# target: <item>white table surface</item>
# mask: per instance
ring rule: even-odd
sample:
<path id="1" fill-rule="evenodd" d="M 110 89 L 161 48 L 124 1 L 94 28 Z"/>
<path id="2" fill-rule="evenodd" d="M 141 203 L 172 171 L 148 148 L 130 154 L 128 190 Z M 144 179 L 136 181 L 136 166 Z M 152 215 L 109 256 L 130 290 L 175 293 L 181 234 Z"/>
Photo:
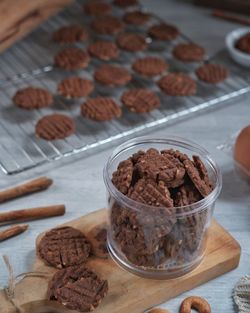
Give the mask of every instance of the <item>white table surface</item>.
<path id="1" fill-rule="evenodd" d="M 216 149 L 216 146 L 237 130 L 250 123 L 250 93 L 225 105 L 217 110 L 207 112 L 154 132 L 154 135 L 164 136 L 173 135 L 184 136 L 199 143 L 208 149 L 221 168 L 223 175 L 223 189 L 216 206 L 215 217 L 240 243 L 242 248 L 242 255 L 239 268 L 163 304 L 162 307 L 167 308 L 172 312 L 177 312 L 181 301 L 185 297 L 191 295 L 197 295 L 205 297 L 210 303 L 214 312 L 225 312 L 230 313 L 236 311 L 232 298 L 232 290 L 235 283 L 241 276 L 250 272 L 250 187 L 235 173 L 232 159 L 227 155 Z M 104 184 L 102 178 L 102 168 L 113 148 L 109 148 L 89 157 L 80 157 L 65 162 L 55 163 L 15 176 L 10 177 L 0 174 L 0 188 L 12 185 L 29 177 L 41 175 L 48 175 L 54 179 L 54 185 L 48 191 L 33 195 L 1 205 L 1 212 L 17 209 L 60 203 L 65 203 L 67 208 L 67 214 L 62 217 L 31 222 L 29 231 L 20 236 L 4 242 L 0 244 L 0 254 L 7 254 L 10 258 L 16 273 L 27 271 L 30 267 L 35 254 L 34 247 L 35 239 L 38 234 L 47 229 L 105 206 L 106 197 Z M 167 21 L 177 24 L 183 31 L 197 42 L 204 46 L 210 55 L 224 48 L 224 36 L 239 25 L 211 18 L 208 10 L 195 7 L 187 2 L 171 0 L 143 0 L 146 7 L 159 15 Z M 7 273 L 0 258 L 0 286 L 7 284 Z"/>

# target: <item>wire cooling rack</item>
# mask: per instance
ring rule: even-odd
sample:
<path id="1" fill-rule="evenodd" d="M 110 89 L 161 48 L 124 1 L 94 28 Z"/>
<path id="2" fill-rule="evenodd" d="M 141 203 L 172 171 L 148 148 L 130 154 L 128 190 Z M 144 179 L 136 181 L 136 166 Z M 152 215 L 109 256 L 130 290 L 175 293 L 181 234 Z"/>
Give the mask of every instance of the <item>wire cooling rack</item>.
<path id="1" fill-rule="evenodd" d="M 79 1 L 48 21 L 26 38 L 0 56 L 0 117 L 0 166 L 5 174 L 16 174 L 49 161 L 56 160 L 82 152 L 94 149 L 124 137 L 135 136 L 139 133 L 176 120 L 204 109 L 217 106 L 231 99 L 250 91 L 248 76 L 249 72 L 238 72 L 232 71 L 229 79 L 217 86 L 213 86 L 197 81 L 198 91 L 195 96 L 187 97 L 171 97 L 166 95 L 159 90 L 154 80 L 144 79 L 133 73 L 133 80 L 128 86 L 119 88 L 107 88 L 97 84 L 93 95 L 108 95 L 114 97 L 118 102 L 123 91 L 130 87 L 146 87 L 156 91 L 161 100 L 161 107 L 153 112 L 145 114 L 135 114 L 124 109 L 121 119 L 105 122 L 97 122 L 86 119 L 80 116 L 79 104 L 85 100 L 78 101 L 66 100 L 56 95 L 57 84 L 68 75 L 73 74 L 53 68 L 53 55 L 62 48 L 51 41 L 51 33 L 61 26 L 76 22 L 80 24 L 89 25 L 90 18 L 84 15 L 81 8 L 83 1 Z M 195 78 L 194 69 L 201 64 L 185 64 L 174 59 L 171 54 L 172 47 L 180 42 L 189 41 L 184 35 L 180 35 L 175 41 L 168 43 L 153 42 L 148 37 L 149 45 L 148 51 L 132 54 L 123 51 L 115 62 L 121 64 L 132 72 L 131 65 L 134 59 L 146 55 L 157 55 L 166 58 L 170 66 L 170 71 L 185 71 Z M 35 125 L 39 118 L 53 112 L 60 112 L 73 117 L 76 123 L 76 133 L 64 140 L 47 141 L 37 138 L 34 133 Z M 53 107 L 30 112 L 15 107 L 12 102 L 12 98 L 17 90 L 29 85 L 46 88 L 55 95 L 55 101 Z M 93 59 L 87 70 L 82 70 L 77 72 L 80 76 L 91 78 L 94 70 L 102 61 Z M 159 21 L 158 17 L 153 17 L 145 27 L 127 26 L 127 30 L 145 33 L 147 27 Z M 89 26 L 90 37 L 89 41 L 102 37 L 93 33 Z M 113 14 L 120 16 L 124 13 L 118 9 L 113 8 Z M 86 49 L 88 42 L 76 45 Z"/>

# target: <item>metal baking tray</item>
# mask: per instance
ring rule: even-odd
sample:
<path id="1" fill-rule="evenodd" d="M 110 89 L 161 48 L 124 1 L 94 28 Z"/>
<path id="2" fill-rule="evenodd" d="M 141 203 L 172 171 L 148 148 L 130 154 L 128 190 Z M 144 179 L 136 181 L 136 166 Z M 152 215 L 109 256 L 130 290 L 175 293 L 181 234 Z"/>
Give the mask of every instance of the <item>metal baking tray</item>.
<path id="1" fill-rule="evenodd" d="M 156 91 L 161 100 L 161 107 L 153 112 L 145 114 L 134 114 L 123 108 L 123 116 L 119 119 L 108 122 L 96 122 L 81 117 L 79 106 L 85 99 L 74 101 L 64 99 L 56 95 L 57 84 L 70 73 L 53 67 L 53 57 L 62 47 L 51 40 L 51 33 L 61 26 L 73 23 L 77 23 L 90 26 L 90 18 L 84 15 L 82 5 L 85 1 L 79 1 L 65 9 L 58 15 L 50 19 L 30 35 L 1 55 L 0 62 L 0 135 L 0 167 L 5 174 L 16 174 L 49 161 L 56 160 L 82 152 L 93 150 L 119 139 L 137 135 L 159 126 L 164 125 L 208 108 L 215 108 L 229 99 L 237 97 L 250 91 L 249 80 L 249 72 L 239 71 L 235 68 L 231 73 L 230 78 L 217 86 L 213 86 L 197 81 L 198 87 L 197 95 L 189 97 L 170 97 L 161 92 L 155 83 L 155 80 L 144 79 L 133 73 L 133 80 L 128 86 L 120 88 L 105 88 L 97 84 L 94 95 L 108 95 L 114 97 L 119 102 L 120 96 L 125 89 L 132 86 L 147 87 Z M 58 112 L 67 114 L 73 117 L 76 123 L 76 133 L 64 140 L 57 140 L 49 142 L 35 137 L 34 130 L 37 120 L 43 116 L 53 112 Z M 173 46 L 180 42 L 190 41 L 186 36 L 180 35 L 177 39 L 169 43 L 151 42 L 148 51 L 133 54 L 123 51 L 115 62 L 108 62 L 120 64 L 131 70 L 131 63 L 138 57 L 146 55 L 157 55 L 166 58 L 170 65 L 170 71 L 185 71 L 195 78 L 194 69 L 201 64 L 185 64 L 173 58 L 171 52 Z M 30 85 L 39 86 L 49 89 L 55 96 L 55 102 L 52 107 L 31 112 L 19 109 L 12 102 L 12 97 L 17 90 Z M 93 59 L 90 66 L 86 70 L 76 71 L 80 76 L 91 77 L 95 68 L 103 62 Z M 151 24 L 161 21 L 156 17 L 152 17 L 151 21 L 144 27 L 127 26 L 127 29 L 146 34 L 146 30 Z M 91 40 L 108 37 L 94 34 L 89 27 L 91 35 L 88 42 L 76 45 L 85 49 Z M 114 7 L 113 14 L 120 17 L 124 12 Z"/>

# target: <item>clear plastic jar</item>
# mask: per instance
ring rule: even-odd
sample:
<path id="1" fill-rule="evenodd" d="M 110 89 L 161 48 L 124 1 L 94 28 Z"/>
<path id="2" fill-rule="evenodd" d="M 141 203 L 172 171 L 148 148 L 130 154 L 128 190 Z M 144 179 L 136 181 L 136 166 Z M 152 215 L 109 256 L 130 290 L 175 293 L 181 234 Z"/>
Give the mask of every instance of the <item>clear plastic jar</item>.
<path id="1" fill-rule="evenodd" d="M 208 232 L 214 209 L 216 200 L 220 192 L 222 184 L 221 176 L 219 168 L 209 155 L 207 151 L 198 145 L 185 139 L 176 137 L 166 138 L 154 138 L 140 137 L 126 142 L 115 149 L 113 153 L 110 157 L 104 169 L 104 180 L 107 188 L 109 215 L 108 236 L 108 248 L 111 256 L 120 266 L 129 271 L 140 276 L 155 279 L 163 279 L 172 278 L 184 275 L 196 267 L 202 260 L 204 256 L 207 242 Z M 209 176 L 213 184 L 214 189 L 207 197 L 191 205 L 170 208 L 149 206 L 131 199 L 119 192 L 112 182 L 112 175 L 120 162 L 127 159 L 140 150 L 145 151 L 153 147 L 158 150 L 171 149 L 179 150 L 189 156 L 198 155 L 204 163 L 208 171 Z M 126 241 L 123 240 L 122 236 L 126 236 Z"/>

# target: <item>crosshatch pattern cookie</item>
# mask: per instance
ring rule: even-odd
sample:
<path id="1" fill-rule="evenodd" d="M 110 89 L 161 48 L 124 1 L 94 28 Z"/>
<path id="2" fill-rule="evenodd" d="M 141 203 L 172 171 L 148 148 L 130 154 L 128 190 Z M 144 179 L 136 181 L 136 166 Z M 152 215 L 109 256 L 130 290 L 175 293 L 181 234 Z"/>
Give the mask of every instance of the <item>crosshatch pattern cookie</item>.
<path id="1" fill-rule="evenodd" d="M 71 135 L 75 132 L 75 124 L 73 120 L 69 117 L 61 114 L 55 114 L 57 113 L 45 116 L 38 121 L 36 125 L 36 133 L 37 137 L 47 140 L 50 140 L 63 139 Z"/>
<path id="2" fill-rule="evenodd" d="M 71 266 L 80 264 L 86 261 L 90 254 L 91 249 L 91 245 L 83 234 L 78 230 L 74 228 L 70 227 L 59 227 L 61 228 L 56 228 L 49 231 L 44 235 L 39 243 L 37 250 L 40 257 L 48 264 L 57 268 L 63 268 Z"/>
<path id="3" fill-rule="evenodd" d="M 96 32 L 103 35 L 115 35 L 122 31 L 124 27 L 124 25 L 122 21 L 116 17 L 115 16 L 107 15 L 108 16 L 103 16 L 99 17 L 92 22 L 92 26 L 95 32 Z"/>
<path id="4" fill-rule="evenodd" d="M 228 78 L 229 74 L 229 73 L 228 69 L 227 69 L 221 65 L 208 63 L 208 64 L 203 65 L 196 70 L 196 74 L 200 80 L 201 80 L 207 83 L 213 84 L 217 84 L 222 82 Z"/>
<path id="5" fill-rule="evenodd" d="M 14 96 L 13 98 L 13 102 L 19 107 L 27 110 L 38 109 L 50 106 L 53 102 L 53 97 L 51 93 L 45 89 L 29 86 L 29 87 L 22 89 L 18 90 Z"/>
<path id="6" fill-rule="evenodd" d="M 126 23 L 136 25 L 142 25 L 146 23 L 150 20 L 151 16 L 150 14 L 145 12 L 139 11 L 131 11 L 133 12 L 128 12 L 124 15 L 123 19 Z"/>
<path id="7" fill-rule="evenodd" d="M 133 52 L 142 51 L 148 48 L 148 44 L 145 37 L 144 36 L 140 34 L 130 33 L 124 33 L 117 36 L 117 43 L 119 46 L 121 48 L 128 51 Z"/>
<path id="8" fill-rule="evenodd" d="M 90 55 L 95 57 L 104 61 L 106 61 L 117 58 L 119 54 L 119 50 L 116 44 L 110 41 L 99 40 L 89 45 L 88 50 L 88 51 Z"/>
<path id="9" fill-rule="evenodd" d="M 142 75 L 143 76 L 149 77 L 156 76 L 161 74 L 168 69 L 169 66 L 165 60 L 159 57 L 143 57 L 145 58 L 140 58 L 135 61 L 132 66 L 133 70 Z"/>
<path id="10" fill-rule="evenodd" d="M 82 27 L 79 25 L 71 25 L 67 26 L 64 26 L 60 28 L 56 31 L 54 32 L 52 37 L 54 41 L 58 43 L 71 44 L 73 43 L 87 40 L 88 36 L 88 34 L 86 30 Z"/>
<path id="11" fill-rule="evenodd" d="M 60 95 L 68 99 L 75 98 L 85 97 L 92 93 L 94 89 L 94 86 L 93 82 L 87 79 L 76 76 L 72 76 L 63 80 L 58 86 L 57 90 Z"/>
<path id="12" fill-rule="evenodd" d="M 104 97 L 99 97 L 95 98 L 92 98 L 87 100 L 81 107 L 81 114 L 85 117 L 98 121 L 107 121 L 115 118 L 119 118 L 120 117 L 122 113 L 121 109 L 117 104 L 112 98 Z"/>
<path id="13" fill-rule="evenodd" d="M 87 52 L 78 48 L 74 47 L 70 47 L 62 50 L 56 54 L 54 60 L 55 66 L 68 70 L 75 70 L 82 69 L 86 68 L 89 64 L 90 60 L 90 58 Z"/>
<path id="14" fill-rule="evenodd" d="M 74 266 L 64 269 L 62 269 L 56 272 L 49 283 L 48 288 L 47 296 L 48 300 L 57 301 L 62 304 L 66 307 L 71 310 L 75 310 L 81 312 L 86 312 L 93 311 L 99 305 L 101 301 L 106 295 L 108 291 L 108 282 L 100 278 L 92 271 L 83 265 L 79 266 Z"/>
<path id="15" fill-rule="evenodd" d="M 131 89 L 127 91 L 124 92 L 121 98 L 123 105 L 127 107 L 130 111 L 138 113 L 144 113 L 149 112 L 159 107 L 160 105 L 160 100 L 158 96 L 152 91 L 148 89 L 142 88 L 139 88 L 135 89 Z"/>
<path id="16" fill-rule="evenodd" d="M 205 51 L 203 47 L 196 45 L 198 44 L 190 43 L 181 43 L 177 45 L 174 47 L 173 52 L 174 57 L 184 62 L 196 62 L 201 61 L 203 60 L 205 55 Z"/>
<path id="17" fill-rule="evenodd" d="M 196 82 L 190 77 L 186 74 L 182 73 L 171 73 L 165 76 L 164 76 L 159 80 L 158 84 L 161 89 L 167 94 L 173 96 L 190 96 L 196 94 L 197 88 Z"/>
<path id="18" fill-rule="evenodd" d="M 104 85 L 111 86 L 119 86 L 126 85 L 130 80 L 131 82 L 132 77 L 128 70 L 120 66 L 116 65 L 115 65 L 104 64 L 99 67 L 96 70 L 94 74 L 94 78 L 100 83 Z"/>
<path id="19" fill-rule="evenodd" d="M 84 5 L 84 9 L 85 13 L 89 15 L 96 16 L 105 15 L 111 13 L 112 9 L 111 5 L 102 1 L 92 0 L 86 4 Z"/>
<path id="20" fill-rule="evenodd" d="M 151 37 L 158 40 L 167 41 L 174 40 L 179 34 L 179 29 L 174 26 L 169 24 L 161 23 L 162 24 L 153 25 L 153 26 L 149 28 L 148 33 Z"/>
<path id="21" fill-rule="evenodd" d="M 114 0 L 113 3 L 114 5 L 124 8 L 131 6 L 134 6 L 138 4 L 138 1 L 136 0 Z"/>

